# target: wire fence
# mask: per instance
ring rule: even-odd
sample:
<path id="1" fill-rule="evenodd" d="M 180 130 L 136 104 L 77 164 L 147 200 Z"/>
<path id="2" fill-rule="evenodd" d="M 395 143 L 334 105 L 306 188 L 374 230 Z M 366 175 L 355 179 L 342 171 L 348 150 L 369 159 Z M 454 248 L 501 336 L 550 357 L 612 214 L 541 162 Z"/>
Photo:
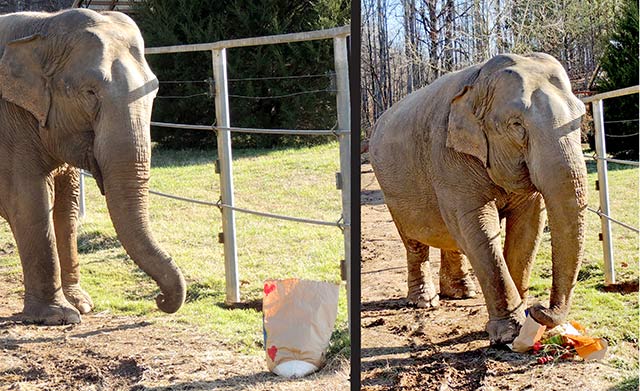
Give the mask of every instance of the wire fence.
<path id="1" fill-rule="evenodd" d="M 300 91 L 285 94 L 264 96 L 253 96 L 234 94 L 228 94 L 229 97 L 245 99 L 260 100 L 276 99 L 293 97 L 303 95 L 321 93 L 335 93 L 339 92 L 333 87 L 336 75 L 333 71 L 321 74 L 312 74 L 288 76 L 279 76 L 259 77 L 241 78 L 227 79 L 227 82 L 264 81 L 301 80 L 299 79 L 321 78 L 325 78 L 329 79 L 329 85 L 323 89 L 319 89 Z M 212 92 L 214 88 L 214 80 L 210 78 L 203 80 L 175 80 L 159 81 L 160 84 L 174 85 L 187 84 L 202 84 L 209 85 L 209 90 L 205 92 L 187 95 L 159 95 L 155 97 L 158 99 L 188 99 L 202 96 L 214 97 Z"/>
<path id="2" fill-rule="evenodd" d="M 606 138 L 624 138 L 637 136 L 638 132 L 634 134 L 614 135 L 606 135 L 605 130 L 605 124 L 638 122 L 639 119 L 631 119 L 611 121 L 604 121 L 603 100 L 626 95 L 637 94 L 640 90 L 640 86 L 634 86 L 582 98 L 582 102 L 592 104 L 593 119 L 595 131 L 596 151 L 593 156 L 585 155 L 585 158 L 596 160 L 598 179 L 596 187 L 599 193 L 600 205 L 598 209 L 586 208 L 600 217 L 601 225 L 601 239 L 603 243 L 603 249 L 605 280 L 605 285 L 610 285 L 616 283 L 613 243 L 611 231 L 611 222 L 638 234 L 640 234 L 639 228 L 611 217 L 609 196 L 610 192 L 608 181 L 608 162 L 638 167 L 640 162 L 606 157 Z"/>

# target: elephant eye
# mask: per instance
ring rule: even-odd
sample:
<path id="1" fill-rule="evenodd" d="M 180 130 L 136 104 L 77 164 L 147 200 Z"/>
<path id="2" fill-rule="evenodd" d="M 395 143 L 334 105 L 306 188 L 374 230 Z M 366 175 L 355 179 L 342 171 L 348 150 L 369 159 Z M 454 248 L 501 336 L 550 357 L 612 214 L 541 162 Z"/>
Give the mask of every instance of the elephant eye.
<path id="1" fill-rule="evenodd" d="M 99 100 L 97 92 L 93 89 L 84 89 L 84 93 L 86 104 L 86 110 L 93 115 L 98 111 L 99 104 Z"/>
<path id="2" fill-rule="evenodd" d="M 510 134 L 513 138 L 519 145 L 523 145 L 525 143 L 526 137 L 526 130 L 520 121 L 513 121 L 509 127 L 510 129 Z"/>

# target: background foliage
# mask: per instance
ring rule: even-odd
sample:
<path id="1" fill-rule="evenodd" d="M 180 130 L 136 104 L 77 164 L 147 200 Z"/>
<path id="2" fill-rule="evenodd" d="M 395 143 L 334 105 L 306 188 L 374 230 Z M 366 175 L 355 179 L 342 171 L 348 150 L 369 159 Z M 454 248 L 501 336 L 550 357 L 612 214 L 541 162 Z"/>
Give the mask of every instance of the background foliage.
<path id="1" fill-rule="evenodd" d="M 232 49 L 227 52 L 229 87 L 230 95 L 249 97 L 266 97 L 321 90 L 321 92 L 271 99 L 230 97 L 231 126 L 267 128 L 312 129 L 331 129 L 336 122 L 334 86 L 332 76 L 334 68 L 332 41 L 322 41 Z M 350 17 L 350 0 L 295 1 L 275 0 L 224 1 L 192 0 L 146 0 L 135 15 L 148 47 L 200 43 L 259 36 L 309 31 L 346 25 Z M 180 54 L 148 56 L 149 62 L 162 84 L 154 106 L 154 121 L 196 124 L 212 124 L 215 118 L 214 96 L 208 94 L 210 86 L 205 80 L 212 77 L 212 62 L 210 52 Z M 152 137 L 164 146 L 173 148 L 206 147 L 215 144 L 214 133 L 153 128 Z M 305 144 L 326 141 L 326 137 L 320 138 L 235 134 L 233 140 L 235 147 L 268 147 Z M 316 75 L 320 76 L 291 79 L 247 80 L 254 79 L 303 75 Z M 186 83 L 162 83 L 181 80 L 193 81 Z M 179 96 L 184 98 L 170 99 L 162 97 Z"/>
<path id="2" fill-rule="evenodd" d="M 639 10 L 637 0 L 625 0 L 623 13 L 617 22 L 600 61 L 603 73 L 603 77 L 598 80 L 597 89 L 602 92 L 638 85 L 639 59 Z M 638 148 L 639 144 L 638 129 L 638 94 L 634 94 L 626 96 L 604 100 L 604 115 L 607 152 L 618 158 L 638 160 Z M 595 150 L 595 138 L 590 137 L 591 150 Z"/>

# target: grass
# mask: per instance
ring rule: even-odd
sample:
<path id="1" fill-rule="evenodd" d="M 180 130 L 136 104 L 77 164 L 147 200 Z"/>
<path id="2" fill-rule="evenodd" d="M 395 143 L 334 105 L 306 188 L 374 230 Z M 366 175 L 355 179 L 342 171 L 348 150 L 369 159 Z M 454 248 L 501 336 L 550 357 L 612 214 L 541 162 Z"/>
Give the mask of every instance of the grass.
<path id="1" fill-rule="evenodd" d="M 619 385 L 625 390 L 635 377 L 637 390 L 638 356 L 639 312 L 638 293 L 634 292 L 627 294 L 604 292 L 603 250 L 597 234 L 601 232 L 599 216 L 592 212 L 587 212 L 585 255 L 576 287 L 569 319 L 577 321 L 587 328 L 589 334 L 607 339 L 609 346 L 606 362 L 611 365 L 628 373 L 629 378 Z M 609 163 L 610 204 L 612 217 L 639 228 L 639 172 L 637 168 Z M 639 243 L 637 234 L 613 223 L 612 232 L 615 262 L 616 282 L 629 281 L 637 281 L 639 276 Z M 542 301 L 548 303 L 549 291 L 551 284 L 551 250 L 549 233 L 545 233 L 532 275 L 531 284 L 531 293 Z M 600 204 L 595 185 L 597 178 L 595 163 L 588 162 L 589 206 L 596 210 Z"/>
<path id="2" fill-rule="evenodd" d="M 157 310 L 153 299 L 159 291 L 154 282 L 136 267 L 119 244 L 107 212 L 106 205 L 92 179 L 87 181 L 87 217 L 80 223 L 78 243 L 81 260 L 82 284 L 94 300 L 96 312 L 109 311 L 116 314 L 137 315 L 166 322 L 186 323 L 210 332 L 235 351 L 252 354 L 263 354 L 262 313 L 253 304 L 261 303 L 263 283 L 265 279 L 296 277 L 340 283 L 339 260 L 345 257 L 340 229 L 269 219 L 236 212 L 239 270 L 242 300 L 249 305 L 231 309 L 224 305 L 225 287 L 223 246 L 217 241 L 221 226 L 220 213 L 217 208 L 191 204 L 151 195 L 150 212 L 152 229 L 159 243 L 170 253 L 182 270 L 188 283 L 187 302 L 176 314 L 168 315 Z M 276 150 L 234 150 L 235 203 L 238 207 L 289 215 L 337 222 L 341 212 L 340 192 L 335 189 L 335 172 L 339 171 L 339 156 L 337 142 L 314 147 Z M 219 198 L 219 177 L 214 171 L 215 152 L 194 150 L 172 151 L 158 149 L 153 152 L 151 188 L 163 192 L 214 202 Z M 344 284 L 341 284 L 338 318 L 330 349 L 330 355 L 348 355 L 347 311 Z M 16 252 L 1 258 L 0 273 L 20 274 L 19 260 Z M 0 225 L 0 248 L 13 242 L 8 226 L 4 221 Z"/>

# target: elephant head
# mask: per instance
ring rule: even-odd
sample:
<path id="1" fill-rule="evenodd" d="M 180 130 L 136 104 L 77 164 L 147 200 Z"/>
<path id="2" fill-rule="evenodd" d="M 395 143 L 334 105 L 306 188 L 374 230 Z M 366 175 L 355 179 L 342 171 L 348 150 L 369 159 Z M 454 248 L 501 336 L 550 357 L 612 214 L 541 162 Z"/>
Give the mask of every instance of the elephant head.
<path id="1" fill-rule="evenodd" d="M 582 154 L 580 135 L 580 119 L 585 111 L 583 103 L 572 94 L 569 80 L 561 64 L 551 56 L 537 53 L 526 56 L 506 55 L 497 56 L 479 67 L 468 84 L 453 99 L 448 123 L 447 146 L 475 157 L 482 163 L 492 181 L 507 191 L 517 193 L 540 192 L 544 199 L 551 231 L 553 280 L 549 309 L 539 306 L 532 307 L 531 314 L 538 322 L 551 326 L 561 323 L 568 312 L 572 292 L 575 285 L 584 250 L 584 215 L 587 203 L 586 190 L 586 168 Z"/>
<path id="2" fill-rule="evenodd" d="M 17 36 L 5 46 L 0 61 L 0 93 L 3 99 L 23 108 L 33 115 L 33 134 L 42 145 L 42 158 L 67 163 L 91 171 L 107 201 L 108 209 L 119 239 L 127 252 L 139 267 L 155 280 L 162 292 L 156 299 L 159 309 L 171 313 L 177 311 L 184 302 L 186 287 L 185 281 L 179 269 L 167 253 L 161 249 L 151 234 L 148 213 L 148 189 L 151 147 L 150 138 L 150 120 L 153 100 L 159 84 L 144 58 L 144 44 L 138 28 L 130 18 L 118 13 L 99 14 L 88 10 L 72 10 L 42 17 L 29 32 L 13 31 Z"/>

